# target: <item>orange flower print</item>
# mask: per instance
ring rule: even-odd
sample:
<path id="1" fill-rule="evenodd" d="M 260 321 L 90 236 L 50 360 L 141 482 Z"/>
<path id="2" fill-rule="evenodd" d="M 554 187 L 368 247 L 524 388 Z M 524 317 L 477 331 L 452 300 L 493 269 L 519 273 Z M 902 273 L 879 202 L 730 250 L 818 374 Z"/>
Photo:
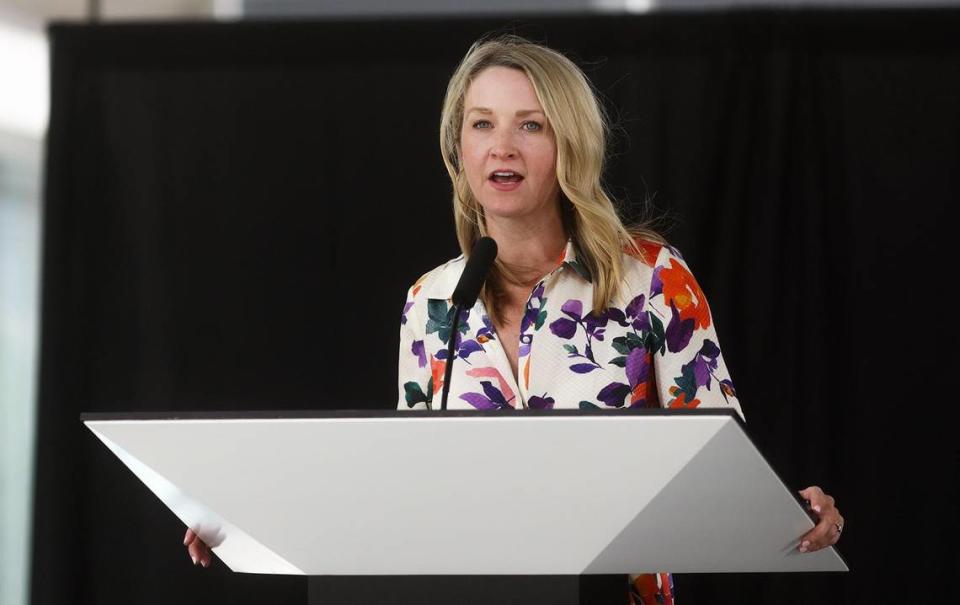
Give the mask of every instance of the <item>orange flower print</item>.
<path id="1" fill-rule="evenodd" d="M 474 368 L 467 371 L 467 375 L 474 378 L 493 378 L 498 382 L 499 389 L 508 403 L 515 399 L 515 395 L 507 382 L 496 368 L 492 367 L 485 367 L 481 368 Z"/>
<path id="2" fill-rule="evenodd" d="M 442 390 L 446 364 L 446 361 L 437 359 L 431 355 L 430 360 L 432 376 L 433 392 L 439 392 Z"/>
<path id="3" fill-rule="evenodd" d="M 693 275 L 681 264 L 676 259 L 670 258 L 670 268 L 664 267 L 660 272 L 660 276 L 663 286 L 663 295 L 668 304 L 672 302 L 679 313 L 681 321 L 689 319 L 694 319 L 694 329 L 710 327 L 711 321 L 710 312 L 705 296 Z"/>
<path id="4" fill-rule="evenodd" d="M 699 406 L 700 400 L 696 398 L 689 402 L 685 401 L 687 396 L 686 392 L 675 386 L 671 386 L 669 390 L 670 395 L 674 397 L 668 403 L 668 408 L 695 408 Z"/>
<path id="5" fill-rule="evenodd" d="M 640 253 L 639 256 L 633 249 L 628 247 L 624 251 L 628 254 L 639 260 L 649 267 L 654 267 L 656 261 L 663 246 L 660 244 L 640 239 L 635 239 L 634 242 Z"/>

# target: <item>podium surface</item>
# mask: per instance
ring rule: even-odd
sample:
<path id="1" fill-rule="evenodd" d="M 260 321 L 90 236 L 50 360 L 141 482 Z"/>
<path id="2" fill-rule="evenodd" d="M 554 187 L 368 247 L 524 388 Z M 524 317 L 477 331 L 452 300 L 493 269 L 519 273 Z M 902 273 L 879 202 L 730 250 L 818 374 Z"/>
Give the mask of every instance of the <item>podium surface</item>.
<path id="1" fill-rule="evenodd" d="M 750 440 L 733 410 L 648 410 L 584 411 L 577 410 L 493 412 L 316 412 L 217 414 L 83 415 L 85 425 L 235 572 L 319 575 L 570 575 L 651 572 L 752 572 L 847 571 L 847 567 L 834 547 L 804 554 L 795 550 L 799 537 L 814 526 L 810 518 Z"/>

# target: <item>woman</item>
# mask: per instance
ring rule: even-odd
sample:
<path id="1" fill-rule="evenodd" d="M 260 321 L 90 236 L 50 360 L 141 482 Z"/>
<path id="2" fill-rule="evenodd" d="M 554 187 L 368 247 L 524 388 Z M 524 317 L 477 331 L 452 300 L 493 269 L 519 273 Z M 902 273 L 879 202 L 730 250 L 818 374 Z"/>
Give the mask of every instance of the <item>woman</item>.
<path id="1" fill-rule="evenodd" d="M 449 409 L 684 407 L 730 407 L 743 415 L 723 359 L 706 299 L 679 253 L 649 228 L 625 228 L 601 185 L 608 126 L 586 76 L 564 55 L 512 35 L 474 43 L 450 80 L 441 117 L 441 153 L 452 182 L 455 223 L 460 246 L 466 255 L 480 236 L 490 236 L 498 243 L 499 255 L 476 304 L 452 335 L 450 298 L 466 262 L 463 256 L 435 268 L 411 286 L 402 315 L 399 360 L 399 408 L 439 409 L 449 338 L 458 339 L 448 404 Z M 814 486 L 801 492 L 819 518 L 818 525 L 800 540 L 799 551 L 813 551 L 837 542 L 843 522 L 830 497 Z M 623 595 L 634 603 L 673 602 L 669 573 L 633 575 Z M 195 563 L 209 565 L 209 550 L 189 529 L 184 541 Z"/>
<path id="2" fill-rule="evenodd" d="M 602 110 L 585 75 L 564 55 L 512 35 L 475 43 L 450 80 L 441 118 L 441 153 L 452 182 L 455 221 L 460 248 L 466 255 L 480 236 L 490 236 L 498 243 L 498 258 L 477 303 L 461 323 L 448 403 L 450 409 L 684 407 L 731 407 L 743 415 L 721 354 L 707 301 L 681 256 L 646 227 L 625 228 L 601 185 L 607 129 Z M 450 330 L 450 297 L 466 262 L 463 255 L 427 273 L 410 289 L 402 318 L 399 360 L 399 408 L 439 409 Z M 836 542 L 843 522 L 830 497 L 813 486 L 802 492 L 821 521 L 799 542 L 800 551 L 812 551 Z M 643 574 L 631 577 L 630 592 L 633 603 L 672 602 L 669 574 Z"/>

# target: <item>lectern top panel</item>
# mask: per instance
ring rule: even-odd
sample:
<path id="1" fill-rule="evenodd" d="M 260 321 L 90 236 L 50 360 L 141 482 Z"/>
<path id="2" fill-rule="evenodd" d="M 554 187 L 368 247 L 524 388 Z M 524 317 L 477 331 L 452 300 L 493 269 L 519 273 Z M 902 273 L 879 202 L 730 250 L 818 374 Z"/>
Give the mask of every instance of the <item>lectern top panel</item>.
<path id="1" fill-rule="evenodd" d="M 806 554 L 797 553 L 796 540 L 814 524 L 747 436 L 735 411 L 724 409 L 684 410 L 641 409 L 609 411 L 425 412 L 390 411 L 86 414 L 83 421 L 183 522 L 194 529 L 234 571 L 318 575 L 462 575 L 593 574 L 650 572 L 799 571 L 846 570 L 834 548 Z"/>

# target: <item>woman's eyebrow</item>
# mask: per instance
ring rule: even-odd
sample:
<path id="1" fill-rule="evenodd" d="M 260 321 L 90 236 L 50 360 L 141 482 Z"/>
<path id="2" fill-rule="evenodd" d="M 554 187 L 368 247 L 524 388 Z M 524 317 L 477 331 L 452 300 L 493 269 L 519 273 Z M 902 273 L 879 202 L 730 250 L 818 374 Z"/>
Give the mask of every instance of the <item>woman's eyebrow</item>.
<path id="1" fill-rule="evenodd" d="M 515 115 L 518 117 L 521 117 L 535 113 L 543 114 L 544 112 L 538 109 L 526 109 L 524 110 L 518 110 Z M 468 114 L 475 112 L 483 114 L 491 114 L 494 112 L 490 109 L 485 107 L 473 107 L 468 110 L 467 113 Z"/>

